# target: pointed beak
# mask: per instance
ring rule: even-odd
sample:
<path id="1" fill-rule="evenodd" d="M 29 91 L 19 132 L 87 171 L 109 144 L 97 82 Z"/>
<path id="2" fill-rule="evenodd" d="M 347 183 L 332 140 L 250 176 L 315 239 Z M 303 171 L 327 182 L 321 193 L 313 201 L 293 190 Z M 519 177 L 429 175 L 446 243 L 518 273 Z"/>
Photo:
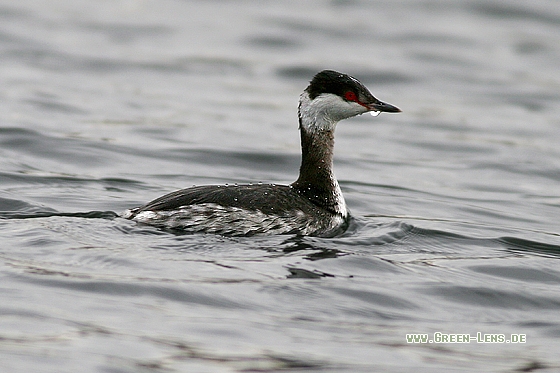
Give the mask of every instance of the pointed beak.
<path id="1" fill-rule="evenodd" d="M 389 112 L 396 113 L 401 112 L 401 110 L 395 106 L 392 105 L 378 100 L 375 102 L 371 103 L 366 106 L 369 110 L 370 111 L 385 112 Z"/>

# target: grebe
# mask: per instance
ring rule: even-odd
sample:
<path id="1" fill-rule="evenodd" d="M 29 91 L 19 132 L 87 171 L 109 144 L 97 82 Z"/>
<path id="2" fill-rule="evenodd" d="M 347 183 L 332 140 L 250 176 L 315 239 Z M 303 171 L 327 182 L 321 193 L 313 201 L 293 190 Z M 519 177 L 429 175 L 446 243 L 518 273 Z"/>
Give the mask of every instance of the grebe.
<path id="1" fill-rule="evenodd" d="M 298 179 L 290 185 L 254 184 L 228 186 L 224 185 L 197 186 L 172 192 L 142 206 L 125 211 L 123 217 L 139 222 L 169 229 L 237 236 L 248 236 L 258 234 L 292 234 L 330 237 L 344 232 L 348 224 L 348 211 L 341 190 L 333 172 L 334 131 L 338 121 L 368 112 L 375 116 L 382 112 L 401 112 L 397 107 L 380 101 L 374 97 L 364 85 L 351 76 L 331 70 L 324 70 L 315 75 L 300 97 L 298 111 L 302 153 L 302 160 Z"/>

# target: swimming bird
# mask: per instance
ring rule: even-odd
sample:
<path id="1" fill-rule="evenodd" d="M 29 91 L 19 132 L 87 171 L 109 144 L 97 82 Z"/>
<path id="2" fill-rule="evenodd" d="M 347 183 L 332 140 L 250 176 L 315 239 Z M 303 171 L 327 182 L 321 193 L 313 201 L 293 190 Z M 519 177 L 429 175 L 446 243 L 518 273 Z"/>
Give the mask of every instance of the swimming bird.
<path id="1" fill-rule="evenodd" d="M 142 206 L 125 211 L 123 217 L 139 222 L 167 229 L 235 236 L 248 236 L 260 234 L 291 234 L 330 237 L 344 232 L 348 225 L 349 213 L 338 182 L 333 171 L 334 132 L 338 121 L 369 112 L 376 116 L 382 112 L 401 112 L 399 108 L 376 99 L 365 86 L 354 77 L 331 70 L 325 70 L 316 74 L 300 96 L 298 110 L 302 155 L 299 177 L 291 185 L 261 184 L 227 185 L 207 185 L 188 188 L 169 193 Z"/>

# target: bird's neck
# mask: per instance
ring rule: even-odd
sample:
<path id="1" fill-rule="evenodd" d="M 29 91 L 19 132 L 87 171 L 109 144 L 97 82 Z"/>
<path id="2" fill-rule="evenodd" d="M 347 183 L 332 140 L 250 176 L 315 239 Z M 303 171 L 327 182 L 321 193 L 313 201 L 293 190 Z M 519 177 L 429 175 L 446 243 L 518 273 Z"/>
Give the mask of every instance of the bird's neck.
<path id="1" fill-rule="evenodd" d="M 299 114 L 302 154 L 302 159 L 299 177 L 292 185 L 296 190 L 317 205 L 330 211 L 346 216 L 347 212 L 346 207 L 340 188 L 333 171 L 334 131 L 336 123 L 322 115 L 318 115 L 305 106 L 306 102 L 302 100 L 300 103 Z"/>

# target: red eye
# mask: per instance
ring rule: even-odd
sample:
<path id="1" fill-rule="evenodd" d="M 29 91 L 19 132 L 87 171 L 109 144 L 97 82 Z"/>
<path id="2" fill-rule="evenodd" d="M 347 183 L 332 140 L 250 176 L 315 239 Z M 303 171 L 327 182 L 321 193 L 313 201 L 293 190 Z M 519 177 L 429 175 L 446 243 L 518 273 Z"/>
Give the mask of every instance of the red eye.
<path id="1" fill-rule="evenodd" d="M 357 97 L 355 93 L 351 91 L 349 91 L 344 94 L 344 98 L 349 101 L 352 101 L 357 102 Z"/>

